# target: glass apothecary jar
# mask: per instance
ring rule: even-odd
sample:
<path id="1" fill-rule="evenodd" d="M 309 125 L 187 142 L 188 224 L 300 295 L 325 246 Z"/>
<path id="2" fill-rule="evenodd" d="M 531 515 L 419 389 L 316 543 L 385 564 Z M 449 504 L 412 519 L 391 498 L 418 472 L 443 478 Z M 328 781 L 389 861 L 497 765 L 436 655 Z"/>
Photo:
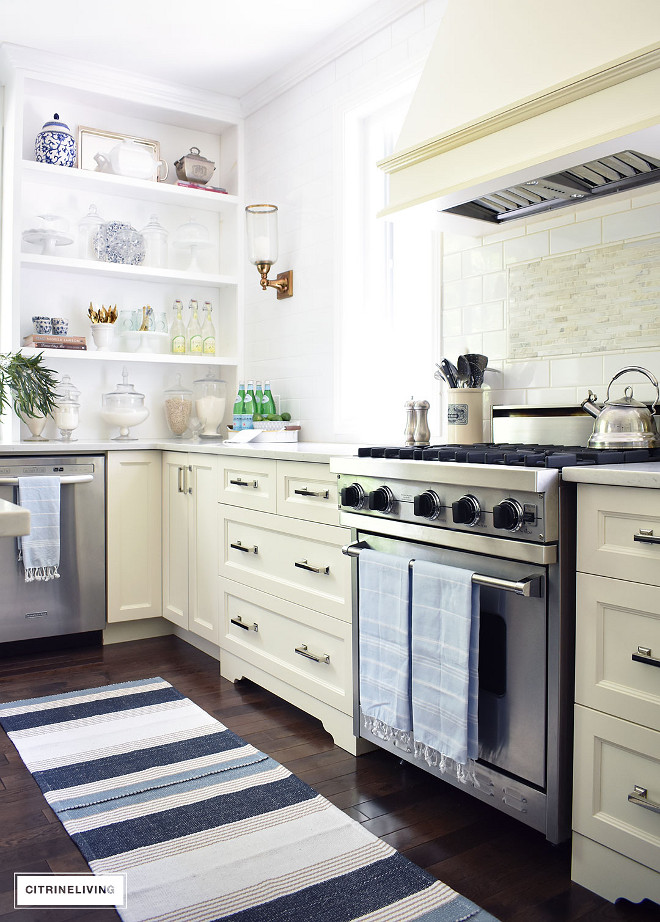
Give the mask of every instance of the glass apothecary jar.
<path id="1" fill-rule="evenodd" d="M 64 374 L 58 388 L 61 395 L 52 414 L 55 424 L 58 428 L 60 433 L 59 441 L 67 442 L 76 441 L 72 435 L 79 425 L 80 395 L 80 390 L 73 384 L 69 375 Z"/>
<path id="2" fill-rule="evenodd" d="M 149 417 L 149 410 L 145 405 L 145 395 L 135 391 L 134 385 L 128 382 L 128 372 L 125 366 L 122 372 L 122 383 L 117 385 L 116 390 L 102 395 L 102 410 L 101 415 L 104 421 L 110 425 L 119 427 L 120 434 L 112 440 L 136 440 L 129 433 L 130 428 L 138 425 Z"/>
<path id="3" fill-rule="evenodd" d="M 145 245 L 145 254 L 144 265 L 153 267 L 166 268 L 168 264 L 168 232 L 161 224 L 156 214 L 152 214 L 147 224 L 141 231 Z"/>
<path id="4" fill-rule="evenodd" d="M 195 411 L 196 415 L 201 421 L 203 426 L 200 434 L 204 437 L 218 437 L 218 428 L 224 416 L 226 404 L 226 382 L 218 378 L 216 372 L 210 369 L 205 378 L 197 379 L 194 383 Z"/>
<path id="5" fill-rule="evenodd" d="M 193 392 L 182 384 L 181 375 L 179 374 L 175 385 L 164 391 L 164 405 L 167 424 L 170 431 L 174 437 L 181 438 L 188 429 L 193 407 Z"/>

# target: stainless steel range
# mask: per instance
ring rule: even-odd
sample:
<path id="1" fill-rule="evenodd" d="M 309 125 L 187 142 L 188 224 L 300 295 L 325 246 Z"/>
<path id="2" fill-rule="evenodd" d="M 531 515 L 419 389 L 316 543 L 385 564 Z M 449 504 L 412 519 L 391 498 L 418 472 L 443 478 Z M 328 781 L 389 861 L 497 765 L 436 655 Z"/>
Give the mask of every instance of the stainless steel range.
<path id="1" fill-rule="evenodd" d="M 570 832 L 575 572 L 575 485 L 562 482 L 561 466 L 646 460 L 654 453 L 588 451 L 582 447 L 491 444 L 475 446 L 438 446 L 426 448 L 364 448 L 357 457 L 332 459 L 331 469 L 339 475 L 341 523 L 352 528 L 352 542 L 343 551 L 355 559 L 353 579 L 358 590 L 360 550 L 368 548 L 414 560 L 429 560 L 471 570 L 480 588 L 479 719 L 479 755 L 476 765 L 476 784 L 459 782 L 455 775 L 441 772 L 421 760 L 417 764 L 545 834 L 553 844 L 566 839 Z M 359 697 L 359 655 L 355 655 L 355 734 L 415 763 L 415 755 L 372 735 L 361 713 Z M 354 591 L 354 650 L 358 651 L 359 609 Z"/>

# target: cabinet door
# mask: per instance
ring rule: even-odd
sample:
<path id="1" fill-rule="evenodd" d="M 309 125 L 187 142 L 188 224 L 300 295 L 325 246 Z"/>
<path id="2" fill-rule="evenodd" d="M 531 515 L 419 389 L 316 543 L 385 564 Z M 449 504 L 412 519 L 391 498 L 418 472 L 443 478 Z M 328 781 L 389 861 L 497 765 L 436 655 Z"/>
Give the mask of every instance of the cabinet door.
<path id="1" fill-rule="evenodd" d="M 576 678 L 575 695 L 577 703 L 653 728 L 660 727 L 660 613 L 658 605 L 658 591 L 656 587 L 579 573 L 577 579 L 576 655 Z"/>
<path id="2" fill-rule="evenodd" d="M 575 745 L 573 825 L 577 832 L 656 871 L 660 871 L 660 814 L 657 807 L 660 802 L 660 732 L 577 705 L 575 709 Z"/>
<path id="3" fill-rule="evenodd" d="M 160 617 L 162 613 L 161 590 L 161 472 L 160 451 L 113 451 L 108 453 L 107 474 L 108 622 L 115 622 Z"/>
<path id="4" fill-rule="evenodd" d="M 162 463 L 162 478 L 163 488 L 162 507 L 163 537 L 162 547 L 163 591 L 163 617 L 188 630 L 189 610 L 188 606 L 189 562 L 188 515 L 189 503 L 187 490 L 190 482 L 190 473 L 188 469 L 188 457 L 186 453 L 164 452 Z"/>
<path id="5" fill-rule="evenodd" d="M 333 525 L 339 525 L 339 517 L 337 487 L 337 475 L 330 473 L 328 464 L 299 461 L 277 461 L 277 514 Z"/>
<path id="6" fill-rule="evenodd" d="M 219 641 L 218 594 L 218 518 L 217 485 L 217 458 L 210 455 L 189 455 L 189 473 L 191 491 L 188 495 L 189 511 L 189 629 L 217 645 Z"/>
<path id="7" fill-rule="evenodd" d="M 651 489 L 607 486 L 592 484 L 580 484 L 578 492 L 578 535 L 577 566 L 580 571 L 618 579 L 660 586 L 660 544 L 656 541 L 660 535 L 660 491 Z"/>

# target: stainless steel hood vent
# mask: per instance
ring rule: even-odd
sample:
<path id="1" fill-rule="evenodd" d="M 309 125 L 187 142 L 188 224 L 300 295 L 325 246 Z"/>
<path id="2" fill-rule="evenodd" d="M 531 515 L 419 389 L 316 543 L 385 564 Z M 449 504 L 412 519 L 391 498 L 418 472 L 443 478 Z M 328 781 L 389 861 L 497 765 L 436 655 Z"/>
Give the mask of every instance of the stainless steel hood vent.
<path id="1" fill-rule="evenodd" d="M 586 201 L 592 201 L 598 197 L 635 188 L 660 181 L 660 159 L 630 150 L 626 150 L 550 175 L 517 184 L 444 210 L 449 213 L 484 221 L 499 224 Z"/>

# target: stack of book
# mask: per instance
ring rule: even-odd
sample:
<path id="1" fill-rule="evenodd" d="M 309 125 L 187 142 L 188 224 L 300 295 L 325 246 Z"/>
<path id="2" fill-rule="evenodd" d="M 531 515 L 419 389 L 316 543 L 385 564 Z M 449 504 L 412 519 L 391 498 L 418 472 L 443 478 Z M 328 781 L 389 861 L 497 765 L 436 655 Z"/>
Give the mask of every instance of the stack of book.
<path id="1" fill-rule="evenodd" d="M 56 349 L 87 350 L 86 340 L 85 336 L 54 335 L 40 334 L 34 333 L 23 338 L 23 345 L 26 347 L 32 347 L 42 349 Z"/>

